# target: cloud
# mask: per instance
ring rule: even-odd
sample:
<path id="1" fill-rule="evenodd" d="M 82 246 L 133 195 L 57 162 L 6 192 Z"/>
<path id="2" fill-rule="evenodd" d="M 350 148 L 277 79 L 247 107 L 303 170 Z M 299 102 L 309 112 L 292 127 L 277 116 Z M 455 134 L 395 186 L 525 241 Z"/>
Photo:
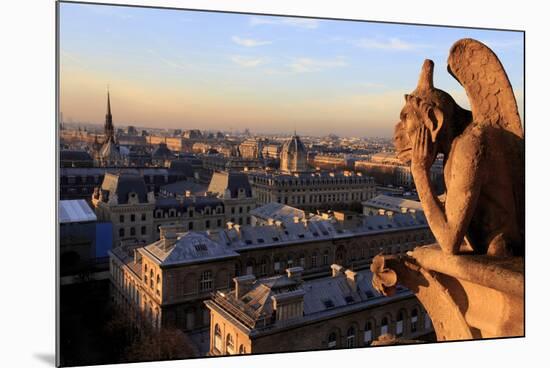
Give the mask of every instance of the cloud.
<path id="1" fill-rule="evenodd" d="M 402 40 L 398 38 L 378 39 L 372 38 L 364 38 L 360 39 L 351 41 L 352 44 L 360 48 L 371 49 L 391 50 L 400 51 L 406 51 L 421 48 L 427 47 L 426 45 L 416 44 L 407 42 Z"/>
<path id="2" fill-rule="evenodd" d="M 333 60 L 324 60 L 314 59 L 302 57 L 303 58 L 296 58 L 288 65 L 292 71 L 297 73 L 312 72 L 316 72 L 331 68 L 344 67 L 349 64 L 342 58 L 337 58 Z"/>
<path id="3" fill-rule="evenodd" d="M 315 19 L 301 18 L 275 18 L 254 16 L 250 18 L 249 23 L 251 26 L 266 25 L 279 25 L 288 26 L 306 29 L 315 29 L 319 27 L 320 21 Z"/>
<path id="4" fill-rule="evenodd" d="M 255 67 L 266 64 L 268 61 L 268 59 L 263 57 L 248 57 L 237 55 L 235 55 L 231 57 L 231 61 L 232 61 L 242 67 L 251 68 L 251 67 Z"/>
<path id="5" fill-rule="evenodd" d="M 253 47 L 270 44 L 273 42 L 269 41 L 263 41 L 251 39 L 247 39 L 236 36 L 234 36 L 231 38 L 233 42 L 241 46 L 248 47 Z"/>

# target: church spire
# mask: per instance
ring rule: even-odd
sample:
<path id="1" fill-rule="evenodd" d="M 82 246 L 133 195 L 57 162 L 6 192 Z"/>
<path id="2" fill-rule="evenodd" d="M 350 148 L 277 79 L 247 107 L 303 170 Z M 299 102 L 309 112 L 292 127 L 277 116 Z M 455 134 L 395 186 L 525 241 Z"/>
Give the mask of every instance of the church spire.
<path id="1" fill-rule="evenodd" d="M 114 141 L 114 127 L 112 122 L 112 118 L 110 100 L 110 93 L 108 88 L 107 93 L 107 112 L 105 118 L 104 132 L 105 134 L 105 141 L 112 140 Z"/>

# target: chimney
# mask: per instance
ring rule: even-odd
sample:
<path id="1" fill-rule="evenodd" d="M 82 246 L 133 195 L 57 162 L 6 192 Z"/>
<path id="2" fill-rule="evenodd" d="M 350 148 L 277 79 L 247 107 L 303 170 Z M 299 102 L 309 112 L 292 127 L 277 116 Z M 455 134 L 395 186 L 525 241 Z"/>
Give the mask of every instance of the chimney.
<path id="1" fill-rule="evenodd" d="M 388 218 L 392 219 L 393 217 L 393 211 L 386 211 L 386 216 L 387 214 Z"/>
<path id="2" fill-rule="evenodd" d="M 287 277 L 291 280 L 299 282 L 303 281 L 302 280 L 302 278 L 303 268 L 298 266 L 297 267 L 293 267 L 286 269 L 287 275 Z"/>
<path id="3" fill-rule="evenodd" d="M 227 225 L 227 229 L 233 229 L 234 225 L 234 223 L 230 221 L 229 221 L 225 224 Z"/>
<path id="4" fill-rule="evenodd" d="M 304 313 L 304 299 L 305 291 L 300 288 L 299 289 L 291 291 L 273 295 L 271 297 L 277 321 L 289 320 L 303 317 Z"/>
<path id="5" fill-rule="evenodd" d="M 293 219 L 294 223 L 296 224 L 300 222 L 300 217 L 296 216 L 294 216 Z"/>
<path id="6" fill-rule="evenodd" d="M 358 285 L 357 285 L 359 277 L 358 273 L 348 269 L 348 270 L 345 271 L 346 281 L 347 279 L 348 284 L 353 292 L 356 292 L 358 289 Z"/>
<path id="7" fill-rule="evenodd" d="M 416 210 L 414 209 L 410 209 L 409 211 L 411 215 L 413 218 L 414 219 L 416 219 Z"/>
<path id="8" fill-rule="evenodd" d="M 332 277 L 335 277 L 344 274 L 344 268 L 341 266 L 337 264 L 333 264 L 331 265 L 332 273 Z"/>
<path id="9" fill-rule="evenodd" d="M 165 251 L 169 250 L 172 246 L 173 247 L 177 240 L 177 234 L 174 232 L 170 231 L 166 231 L 161 238 L 161 239 L 165 240 L 163 242 L 162 249 Z"/>
<path id="10" fill-rule="evenodd" d="M 243 296 L 251 290 L 255 280 L 256 280 L 255 276 L 251 274 L 247 275 L 246 275 L 233 278 L 233 280 L 235 284 L 235 298 L 238 299 L 242 298 Z"/>

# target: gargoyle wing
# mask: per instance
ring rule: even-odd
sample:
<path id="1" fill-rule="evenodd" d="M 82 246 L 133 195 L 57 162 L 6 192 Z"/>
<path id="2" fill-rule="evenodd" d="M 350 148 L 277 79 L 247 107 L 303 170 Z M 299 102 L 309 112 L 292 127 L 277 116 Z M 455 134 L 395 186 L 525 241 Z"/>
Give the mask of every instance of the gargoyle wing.
<path id="1" fill-rule="evenodd" d="M 506 73 L 498 58 L 490 48 L 477 40 L 465 38 L 456 42 L 451 48 L 448 60 L 448 71 L 465 89 L 471 105 L 474 122 L 484 124 L 488 124 L 502 128 L 523 139 L 523 131 L 515 97 L 510 83 Z"/>

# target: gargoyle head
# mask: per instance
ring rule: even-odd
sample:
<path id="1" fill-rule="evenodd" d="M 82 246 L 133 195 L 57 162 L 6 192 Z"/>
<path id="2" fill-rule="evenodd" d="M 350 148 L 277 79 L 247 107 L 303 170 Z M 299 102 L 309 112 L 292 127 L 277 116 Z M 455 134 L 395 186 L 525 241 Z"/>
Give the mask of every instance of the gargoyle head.
<path id="1" fill-rule="evenodd" d="M 433 82 L 433 71 L 434 63 L 430 60 L 425 60 L 421 71 L 419 80 L 416 89 L 410 94 L 405 95 L 405 104 L 400 113 L 400 120 L 395 127 L 394 142 L 397 152 L 397 157 L 404 163 L 409 163 L 411 159 L 413 139 L 423 124 L 430 131 L 432 142 L 436 143 L 444 130 L 449 128 L 449 123 L 452 119 L 455 112 L 461 109 L 450 95 L 445 92 L 434 87 Z"/>

